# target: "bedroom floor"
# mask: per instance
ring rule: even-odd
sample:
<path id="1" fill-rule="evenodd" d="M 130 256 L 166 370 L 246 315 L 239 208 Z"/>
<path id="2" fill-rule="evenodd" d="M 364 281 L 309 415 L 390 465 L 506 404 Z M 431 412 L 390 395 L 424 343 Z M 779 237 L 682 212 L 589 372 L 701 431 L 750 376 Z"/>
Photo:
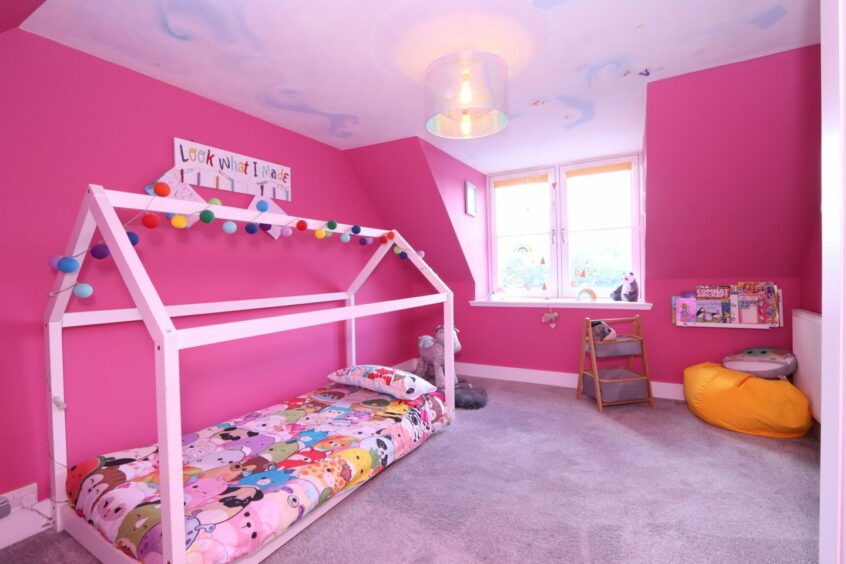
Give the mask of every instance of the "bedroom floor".
<path id="1" fill-rule="evenodd" d="M 482 411 L 460 411 L 458 424 L 401 460 L 301 533 L 266 562 L 401 562 L 430 563 L 507 562 L 674 562 L 796 563 L 817 561 L 818 533 L 819 444 L 816 439 L 780 440 L 753 437 L 716 429 L 693 417 L 682 403 L 658 400 L 654 411 L 642 406 L 611 407 L 601 416 L 589 401 L 576 402 L 574 390 L 485 380 L 492 401 Z M 53 563 L 95 562 L 69 535 L 46 532 L 1 551 L 0 562 Z"/>

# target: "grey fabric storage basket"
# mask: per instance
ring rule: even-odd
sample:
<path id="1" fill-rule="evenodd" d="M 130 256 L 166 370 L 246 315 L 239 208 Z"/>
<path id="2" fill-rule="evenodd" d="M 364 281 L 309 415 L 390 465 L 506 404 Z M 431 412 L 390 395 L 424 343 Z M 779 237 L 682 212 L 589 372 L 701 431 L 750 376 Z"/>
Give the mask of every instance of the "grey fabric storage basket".
<path id="1" fill-rule="evenodd" d="M 648 385 L 646 379 L 636 381 L 620 382 L 600 382 L 600 388 L 603 404 L 627 401 L 648 399 Z M 608 368 L 599 370 L 601 380 L 608 380 L 623 379 L 640 376 L 638 374 L 625 368 Z M 583 393 L 595 399 L 595 394 L 593 378 L 587 371 L 584 376 L 584 384 Z"/>
<path id="2" fill-rule="evenodd" d="M 642 341 L 639 339 L 629 339 L 622 337 L 619 339 L 600 342 L 595 342 L 596 358 L 604 358 L 624 356 L 638 356 L 642 354 Z M 586 343 L 584 352 L 589 353 L 589 344 Z"/>

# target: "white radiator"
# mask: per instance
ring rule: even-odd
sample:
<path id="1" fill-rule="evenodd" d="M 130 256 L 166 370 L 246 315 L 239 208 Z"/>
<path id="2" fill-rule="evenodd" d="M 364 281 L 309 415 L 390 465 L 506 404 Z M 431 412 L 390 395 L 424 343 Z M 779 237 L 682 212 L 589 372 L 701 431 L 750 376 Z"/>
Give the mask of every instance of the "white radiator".
<path id="1" fill-rule="evenodd" d="M 793 350 L 798 362 L 798 369 L 794 377 L 794 383 L 806 396 L 810 402 L 813 415 L 817 421 L 821 422 L 820 410 L 821 406 L 821 318 L 819 314 L 804 310 L 794 309 L 792 314 L 793 330 Z"/>

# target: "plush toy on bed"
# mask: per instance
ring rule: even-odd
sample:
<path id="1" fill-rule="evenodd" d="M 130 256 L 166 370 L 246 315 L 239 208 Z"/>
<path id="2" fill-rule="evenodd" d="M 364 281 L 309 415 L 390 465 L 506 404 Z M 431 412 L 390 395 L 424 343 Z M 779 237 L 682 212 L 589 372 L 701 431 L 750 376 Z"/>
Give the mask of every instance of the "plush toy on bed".
<path id="1" fill-rule="evenodd" d="M 631 302 L 637 301 L 639 294 L 639 287 L 633 273 L 630 272 L 623 275 L 622 284 L 615 289 L 611 294 L 612 299 L 616 301 L 621 301 L 623 300 Z"/>
<path id="2" fill-rule="evenodd" d="M 445 385 L 444 360 L 444 328 L 440 325 L 436 328 L 435 336 L 425 335 L 419 337 L 418 342 L 419 359 L 415 373 L 433 383 L 442 390 Z M 484 388 L 472 384 L 468 382 L 461 382 L 455 375 L 455 399 L 456 407 L 470 409 L 478 409 L 484 407 L 487 403 L 487 394 Z M 454 354 L 460 353 L 461 347 L 458 337 L 458 329 L 454 327 L 453 338 Z"/>

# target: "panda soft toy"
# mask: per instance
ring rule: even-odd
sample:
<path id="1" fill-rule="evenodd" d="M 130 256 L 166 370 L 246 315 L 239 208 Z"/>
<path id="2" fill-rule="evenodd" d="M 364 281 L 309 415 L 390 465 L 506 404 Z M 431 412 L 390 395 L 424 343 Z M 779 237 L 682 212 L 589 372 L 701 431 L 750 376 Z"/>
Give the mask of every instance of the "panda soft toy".
<path id="1" fill-rule="evenodd" d="M 639 295 L 639 290 L 638 285 L 633 273 L 630 272 L 623 275 L 622 284 L 611 293 L 612 300 L 621 301 L 637 302 Z"/>

